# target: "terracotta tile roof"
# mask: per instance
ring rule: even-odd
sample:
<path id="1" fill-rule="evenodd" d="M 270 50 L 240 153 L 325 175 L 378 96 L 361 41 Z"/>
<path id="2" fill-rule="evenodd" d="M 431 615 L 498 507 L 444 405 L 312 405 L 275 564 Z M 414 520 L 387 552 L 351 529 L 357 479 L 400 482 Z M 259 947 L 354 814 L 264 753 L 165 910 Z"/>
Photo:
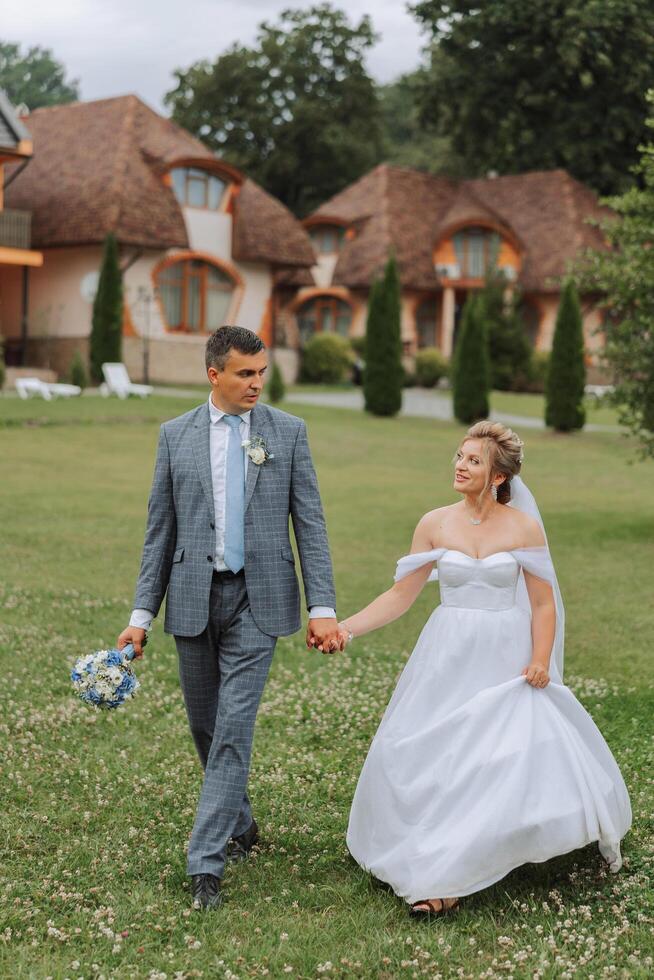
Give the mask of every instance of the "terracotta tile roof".
<path id="1" fill-rule="evenodd" d="M 252 180 L 246 179 L 236 199 L 234 214 L 233 255 L 236 260 L 269 262 L 277 266 L 292 266 L 309 267 L 315 264 L 316 259 L 310 239 L 302 225 L 280 201 L 269 194 Z"/>
<path id="2" fill-rule="evenodd" d="M 588 221 L 607 217 L 611 211 L 601 205 L 593 192 L 562 169 L 470 181 L 473 191 L 482 199 L 492 203 L 495 210 L 503 216 L 525 246 L 525 252 L 520 282 L 524 289 L 553 289 L 566 273 L 568 266 L 583 248 L 603 248 L 604 242 L 603 235 Z"/>
<path id="3" fill-rule="evenodd" d="M 344 220 L 352 224 L 358 234 L 343 246 L 334 274 L 333 283 L 354 288 L 368 286 L 393 251 L 397 256 L 402 284 L 411 288 L 432 290 L 440 285 L 433 266 L 433 249 L 441 233 L 454 224 L 464 221 L 492 221 L 512 233 L 524 249 L 524 262 L 519 282 L 524 289 L 557 289 L 556 281 L 565 274 L 567 265 L 583 246 L 602 247 L 602 237 L 598 230 L 588 225 L 587 220 L 608 214 L 591 191 L 576 181 L 564 170 L 536 172 L 512 176 L 463 181 L 382 164 L 321 206 L 312 216 Z"/>
<path id="4" fill-rule="evenodd" d="M 187 157 L 215 160 L 214 155 L 199 141 L 182 128 L 154 112 L 135 95 L 35 110 L 27 121 L 34 140 L 34 159 L 7 189 L 6 206 L 32 210 L 32 234 L 34 247 L 98 243 L 112 230 L 121 243 L 161 249 L 189 246 L 183 215 L 172 189 L 161 182 L 161 175 L 174 160 Z M 236 221 L 235 238 L 240 244 L 239 259 L 279 264 L 310 265 L 314 260 L 309 238 L 290 212 L 251 181 L 244 181 Z M 246 230 L 238 227 L 241 220 L 249 225 Z"/>

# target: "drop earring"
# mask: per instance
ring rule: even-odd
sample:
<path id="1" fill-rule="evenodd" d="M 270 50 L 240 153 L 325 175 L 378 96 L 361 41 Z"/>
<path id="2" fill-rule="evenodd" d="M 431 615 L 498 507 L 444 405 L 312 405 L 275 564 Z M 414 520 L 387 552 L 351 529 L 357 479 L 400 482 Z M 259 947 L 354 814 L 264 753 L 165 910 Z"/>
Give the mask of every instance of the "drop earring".
<path id="1" fill-rule="evenodd" d="M 491 494 L 492 498 L 496 503 L 498 494 L 497 488 L 494 484 L 491 488 Z"/>

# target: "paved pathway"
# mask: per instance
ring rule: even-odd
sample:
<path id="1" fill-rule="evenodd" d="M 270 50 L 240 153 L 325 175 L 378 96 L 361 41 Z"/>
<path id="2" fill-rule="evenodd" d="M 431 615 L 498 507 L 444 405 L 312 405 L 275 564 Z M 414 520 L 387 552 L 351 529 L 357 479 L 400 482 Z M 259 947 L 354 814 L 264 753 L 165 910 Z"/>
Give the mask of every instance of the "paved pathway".
<path id="1" fill-rule="evenodd" d="M 432 418 L 451 422 L 453 416 L 450 396 L 437 391 L 415 388 L 404 389 L 401 416 Z M 363 410 L 364 403 L 362 390 L 358 388 L 349 391 L 333 392 L 310 392 L 296 391 L 288 392 L 285 399 L 287 403 L 303 404 L 346 409 Z M 544 421 L 539 418 L 499 412 L 491 412 L 490 418 L 518 428 L 545 429 Z M 204 393 L 198 390 L 175 388 L 155 385 L 154 394 L 183 398 L 194 398 L 200 403 L 205 397 Z M 590 432 L 610 432 L 617 433 L 623 431 L 617 426 L 587 423 L 583 430 Z M 91 387 L 84 390 L 83 395 L 95 397 L 101 395 L 98 388 Z M 5 397 L 17 397 L 17 393 L 6 391 Z"/>
<path id="2" fill-rule="evenodd" d="M 410 388 L 403 391 L 403 407 L 401 412 L 403 416 L 434 418 L 446 421 L 453 420 L 451 396 L 428 390 Z M 291 403 L 315 405 L 336 408 L 363 409 L 363 393 L 358 389 L 351 391 L 318 393 L 314 392 L 289 392 L 284 400 Z M 537 417 L 531 417 L 499 412 L 491 412 L 490 418 L 518 428 L 545 429 L 544 421 Z M 621 432 L 619 426 L 613 426 L 588 423 L 585 427 L 585 431 Z"/>

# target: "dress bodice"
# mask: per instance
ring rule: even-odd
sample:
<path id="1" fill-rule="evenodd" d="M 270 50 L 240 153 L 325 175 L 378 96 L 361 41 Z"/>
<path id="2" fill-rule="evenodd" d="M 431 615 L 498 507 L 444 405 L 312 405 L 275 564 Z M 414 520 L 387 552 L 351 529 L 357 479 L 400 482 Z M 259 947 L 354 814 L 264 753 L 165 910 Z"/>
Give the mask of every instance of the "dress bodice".
<path id="1" fill-rule="evenodd" d="M 465 608 L 488 610 L 505 610 L 514 607 L 516 599 L 516 590 L 520 569 L 519 563 L 510 552 L 499 552 L 481 559 L 475 559 L 462 552 L 454 550 L 445 550 L 438 564 L 439 578 L 442 605 Z"/>

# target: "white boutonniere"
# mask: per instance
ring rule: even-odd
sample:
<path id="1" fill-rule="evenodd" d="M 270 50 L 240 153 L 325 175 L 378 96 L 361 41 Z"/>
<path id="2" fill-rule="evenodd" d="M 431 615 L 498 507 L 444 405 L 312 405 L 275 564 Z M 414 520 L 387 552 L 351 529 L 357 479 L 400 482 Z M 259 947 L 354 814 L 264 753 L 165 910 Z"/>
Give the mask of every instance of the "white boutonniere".
<path id="1" fill-rule="evenodd" d="M 247 439 L 242 442 L 242 446 L 245 450 L 250 460 L 256 465 L 260 465 L 275 457 L 269 452 L 264 439 L 260 436 L 255 436 L 251 439 Z"/>

